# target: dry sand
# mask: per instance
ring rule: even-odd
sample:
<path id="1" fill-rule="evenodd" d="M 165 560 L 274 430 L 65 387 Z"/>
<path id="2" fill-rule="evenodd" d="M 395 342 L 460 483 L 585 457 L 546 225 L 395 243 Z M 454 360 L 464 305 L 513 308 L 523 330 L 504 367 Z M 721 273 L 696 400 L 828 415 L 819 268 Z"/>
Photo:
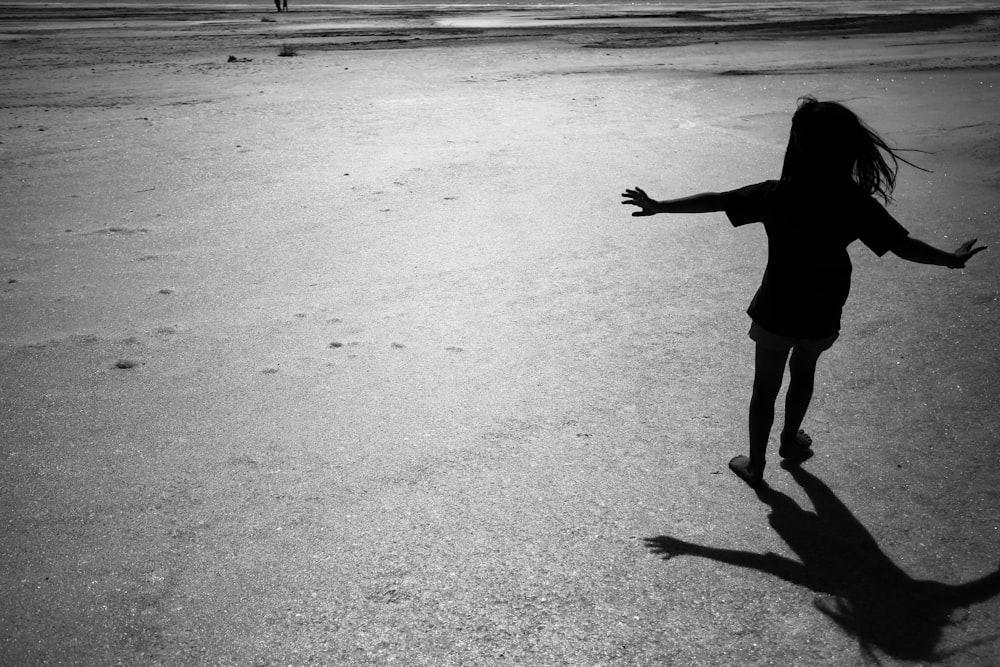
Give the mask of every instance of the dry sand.
<path id="1" fill-rule="evenodd" d="M 654 30 L 418 28 L 411 16 L 356 13 L 355 33 L 330 29 L 328 14 L 203 13 L 182 19 L 176 12 L 42 17 L 21 8 L 0 25 L 0 222 L 0 421 L 0 664 L 812 665 L 916 662 L 992 666 L 1000 659 L 1000 580 L 950 589 L 997 572 L 1000 556 L 996 455 L 1000 454 L 1000 252 L 991 248 L 962 271 L 918 266 L 853 247 L 856 277 L 841 339 L 821 362 L 816 400 L 807 422 L 818 453 L 795 477 L 772 464 L 768 505 L 726 470 L 726 460 L 743 450 L 752 354 L 744 311 L 762 272 L 766 244 L 761 229 L 732 230 L 721 215 L 633 220 L 618 199 L 624 186 L 640 185 L 662 198 L 776 177 L 795 97 L 806 93 L 844 100 L 898 145 L 932 151 L 913 156 L 933 173 L 903 169 L 893 212 L 918 237 L 949 248 L 972 236 L 996 245 L 1000 172 L 1000 77 L 995 16 L 930 31 L 876 31 L 852 25 L 783 36 L 773 29 L 673 34 Z M 300 55 L 277 57 L 283 41 Z"/>

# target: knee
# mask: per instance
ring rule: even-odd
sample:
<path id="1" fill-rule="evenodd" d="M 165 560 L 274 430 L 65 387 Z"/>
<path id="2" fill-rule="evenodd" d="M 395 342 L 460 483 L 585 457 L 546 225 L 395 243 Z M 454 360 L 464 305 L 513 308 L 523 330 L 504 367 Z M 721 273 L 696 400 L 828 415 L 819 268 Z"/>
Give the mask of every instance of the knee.
<path id="1" fill-rule="evenodd" d="M 789 373 L 791 381 L 800 380 L 812 381 L 815 374 L 818 355 L 808 354 L 804 354 L 796 352 L 791 357 L 789 361 Z"/>
<path id="2" fill-rule="evenodd" d="M 781 385 L 780 379 L 778 382 L 767 382 L 755 381 L 753 388 L 751 399 L 751 407 L 758 408 L 760 407 L 773 406 L 777 399 Z"/>

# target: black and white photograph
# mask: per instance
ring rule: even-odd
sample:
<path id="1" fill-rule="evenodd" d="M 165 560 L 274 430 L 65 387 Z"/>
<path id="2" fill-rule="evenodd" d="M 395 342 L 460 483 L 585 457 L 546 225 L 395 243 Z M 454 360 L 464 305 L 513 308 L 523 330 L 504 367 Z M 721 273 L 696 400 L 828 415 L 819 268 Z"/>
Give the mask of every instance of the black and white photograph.
<path id="1" fill-rule="evenodd" d="M 543 0 L 482 3 L 463 0 L 0 0 L 0 666 L 64 666 L 743 667 L 903 666 L 994 667 L 1000 663 L 1000 384 L 1000 3 L 984 0 Z"/>

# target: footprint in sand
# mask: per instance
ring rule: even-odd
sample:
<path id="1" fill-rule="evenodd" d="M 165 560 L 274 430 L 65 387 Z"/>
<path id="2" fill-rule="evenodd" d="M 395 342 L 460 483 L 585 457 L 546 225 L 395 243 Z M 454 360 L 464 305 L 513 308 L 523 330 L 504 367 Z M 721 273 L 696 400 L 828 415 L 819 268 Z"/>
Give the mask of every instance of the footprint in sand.
<path id="1" fill-rule="evenodd" d="M 149 229 L 145 228 L 137 228 L 122 226 L 111 226 L 88 232 L 84 232 L 83 235 L 108 234 L 118 234 L 129 235 L 149 232 Z"/>
<path id="2" fill-rule="evenodd" d="M 65 346 L 72 346 L 77 344 L 84 345 L 88 345 L 96 343 L 100 341 L 98 336 L 91 334 L 78 334 L 69 336 L 65 338 L 59 338 L 24 344 L 16 349 L 20 352 L 38 352 L 60 347 Z"/>
<path id="3" fill-rule="evenodd" d="M 160 336 L 171 336 L 179 333 L 180 329 L 177 325 L 168 325 L 166 326 L 159 327 L 153 331 L 154 334 Z"/>

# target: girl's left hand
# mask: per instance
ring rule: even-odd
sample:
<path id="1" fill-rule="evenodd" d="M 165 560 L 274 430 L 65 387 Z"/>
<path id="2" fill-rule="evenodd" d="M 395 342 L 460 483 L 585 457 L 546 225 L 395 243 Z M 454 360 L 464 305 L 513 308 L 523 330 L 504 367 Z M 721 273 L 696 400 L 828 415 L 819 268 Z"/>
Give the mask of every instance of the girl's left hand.
<path id="1" fill-rule="evenodd" d="M 978 239 L 972 239 L 960 245 L 953 253 L 955 256 L 959 264 L 958 268 L 964 268 L 966 262 L 976 254 L 986 249 L 988 246 L 983 246 L 973 247 Z"/>

